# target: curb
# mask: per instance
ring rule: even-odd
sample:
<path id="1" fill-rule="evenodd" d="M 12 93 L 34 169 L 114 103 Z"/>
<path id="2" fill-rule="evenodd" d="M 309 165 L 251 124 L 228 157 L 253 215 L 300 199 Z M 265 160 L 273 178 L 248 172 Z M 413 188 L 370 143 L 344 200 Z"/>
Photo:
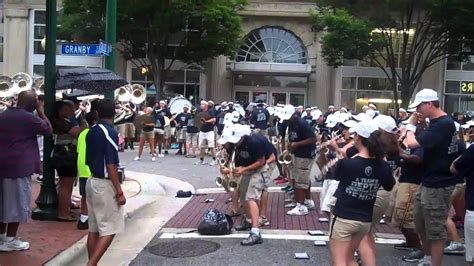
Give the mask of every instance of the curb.
<path id="1" fill-rule="evenodd" d="M 128 176 L 134 176 L 130 179 L 138 182 L 141 188 L 139 193 L 133 197 L 127 200 L 125 207 L 124 218 L 129 219 L 133 217 L 137 212 L 153 203 L 161 196 L 174 196 L 178 190 L 189 190 L 194 194 L 196 191 L 192 185 L 186 182 L 174 178 L 158 175 L 149 174 L 130 171 L 126 171 Z M 87 251 L 87 235 L 68 248 L 49 260 L 43 265 L 69 265 Z"/>

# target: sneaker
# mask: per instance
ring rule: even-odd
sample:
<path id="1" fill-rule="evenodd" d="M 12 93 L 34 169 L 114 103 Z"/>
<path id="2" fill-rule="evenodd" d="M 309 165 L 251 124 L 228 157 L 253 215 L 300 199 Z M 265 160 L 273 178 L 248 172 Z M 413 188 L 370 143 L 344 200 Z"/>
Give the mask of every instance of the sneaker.
<path id="1" fill-rule="evenodd" d="M 460 243 L 458 243 L 451 241 L 450 245 L 444 248 L 444 254 L 464 254 L 465 252 L 465 248 L 464 244 Z"/>
<path id="2" fill-rule="evenodd" d="M 307 209 L 310 210 L 315 208 L 315 204 L 313 200 L 311 200 L 305 199 L 304 204 L 305 206 L 306 204 Z"/>
<path id="3" fill-rule="evenodd" d="M 7 251 L 5 252 L 12 251 L 20 251 L 29 249 L 30 245 L 28 242 L 19 240 L 19 238 L 15 238 L 15 239 L 11 241 L 7 241 L 5 240 L 1 246 L 0 244 L 0 251 Z"/>
<path id="4" fill-rule="evenodd" d="M 84 222 L 82 222 L 79 218 L 77 226 L 78 231 L 79 230 L 87 230 L 89 228 L 88 224 L 88 220 L 87 220 Z"/>
<path id="5" fill-rule="evenodd" d="M 251 227 L 252 227 L 250 222 L 248 222 L 245 218 L 243 219 L 242 220 L 241 224 L 236 226 L 235 229 L 237 231 L 246 231 L 251 229 Z"/>
<path id="6" fill-rule="evenodd" d="M 288 179 L 282 179 L 275 181 L 275 184 L 280 185 L 280 184 L 284 184 L 288 183 Z"/>
<path id="7" fill-rule="evenodd" d="M 295 201 L 294 198 L 293 194 L 292 196 L 291 194 L 290 197 L 285 199 L 284 202 L 286 203 L 290 203 Z"/>
<path id="8" fill-rule="evenodd" d="M 270 223 L 267 217 L 259 217 L 259 225 L 262 226 L 269 226 L 270 224 Z"/>
<path id="9" fill-rule="evenodd" d="M 151 161 L 155 162 L 153 161 L 156 161 L 156 157 L 152 157 L 151 160 Z"/>
<path id="10" fill-rule="evenodd" d="M 159 156 L 157 157 L 163 158 L 164 156 L 162 153 L 157 155 Z"/>
<path id="11" fill-rule="evenodd" d="M 400 244 L 395 244 L 394 247 L 395 249 L 402 250 L 407 250 L 411 251 L 415 248 L 413 246 L 409 246 L 406 242 L 404 242 Z"/>
<path id="12" fill-rule="evenodd" d="M 417 263 L 418 263 L 422 262 L 425 254 L 424 253 L 422 250 L 418 250 L 418 249 L 409 253 L 409 254 L 402 257 L 402 260 L 406 262 Z"/>
<path id="13" fill-rule="evenodd" d="M 296 204 L 298 205 L 291 210 L 287 212 L 288 215 L 303 216 L 308 214 L 308 210 L 306 206 L 304 205 Z"/>
<path id="14" fill-rule="evenodd" d="M 134 158 L 134 161 L 139 161 L 140 160 L 140 156 L 139 158 L 138 156 Z"/>
<path id="15" fill-rule="evenodd" d="M 216 165 L 216 161 L 214 160 L 210 162 L 209 165 L 211 166 L 215 166 Z"/>
<path id="16" fill-rule="evenodd" d="M 262 244 L 263 242 L 263 238 L 262 240 L 261 234 L 258 234 L 250 233 L 247 239 L 243 240 L 241 243 L 241 245 L 245 246 L 249 246 L 257 244 Z"/>
<path id="17" fill-rule="evenodd" d="M 196 162 L 195 165 L 205 165 L 207 164 L 203 161 L 200 160 Z"/>
<path id="18" fill-rule="evenodd" d="M 287 185 L 286 187 L 282 187 L 281 190 L 284 191 L 285 191 L 291 188 L 291 185 Z"/>
<path id="19" fill-rule="evenodd" d="M 168 155 L 168 150 L 166 150 L 165 149 L 164 154 Z"/>
<path id="20" fill-rule="evenodd" d="M 292 194 L 294 193 L 294 188 L 292 187 L 288 188 L 290 189 L 285 190 L 285 193 Z"/>
<path id="21" fill-rule="evenodd" d="M 296 207 L 297 204 L 293 201 L 289 203 L 284 205 L 285 208 L 292 208 Z"/>

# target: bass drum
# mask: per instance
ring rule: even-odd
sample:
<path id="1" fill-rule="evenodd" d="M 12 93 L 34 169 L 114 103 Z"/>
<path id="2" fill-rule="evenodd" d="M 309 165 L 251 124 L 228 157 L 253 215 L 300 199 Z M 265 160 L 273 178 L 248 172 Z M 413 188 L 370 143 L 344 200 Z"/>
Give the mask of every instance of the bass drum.
<path id="1" fill-rule="evenodd" d="M 192 107 L 192 103 L 184 97 L 182 96 L 178 96 L 171 99 L 169 105 L 170 113 L 173 115 L 183 112 L 183 108 L 186 104 L 187 105 L 191 108 Z"/>

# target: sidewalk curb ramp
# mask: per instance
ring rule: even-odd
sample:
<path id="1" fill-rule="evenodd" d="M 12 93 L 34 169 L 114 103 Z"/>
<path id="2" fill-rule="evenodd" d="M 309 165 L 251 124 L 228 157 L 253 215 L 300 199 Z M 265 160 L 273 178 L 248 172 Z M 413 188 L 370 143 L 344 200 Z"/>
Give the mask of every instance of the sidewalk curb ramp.
<path id="1" fill-rule="evenodd" d="M 175 178 L 158 175 L 128 171 L 126 176 L 130 176 L 132 180 L 134 180 L 138 182 L 140 186 L 140 192 L 136 195 L 128 199 L 125 206 L 124 215 L 126 221 L 125 234 L 127 230 L 127 220 L 131 219 L 136 214 L 141 210 L 154 203 L 160 198 L 167 197 L 175 197 L 177 190 L 190 191 L 194 194 L 195 190 L 193 186 L 188 183 Z M 74 244 L 45 263 L 46 266 L 53 265 L 73 265 L 73 262 L 81 256 L 87 253 L 87 249 L 86 245 L 87 241 L 87 235 Z M 185 204 L 192 198 L 188 198 L 184 204 Z"/>

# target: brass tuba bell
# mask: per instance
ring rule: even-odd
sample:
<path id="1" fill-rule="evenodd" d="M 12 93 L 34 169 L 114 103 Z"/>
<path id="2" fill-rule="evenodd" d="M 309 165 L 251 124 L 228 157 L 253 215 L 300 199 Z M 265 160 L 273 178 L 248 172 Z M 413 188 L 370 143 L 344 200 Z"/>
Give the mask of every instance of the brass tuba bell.
<path id="1" fill-rule="evenodd" d="M 6 76 L 0 76 L 0 98 L 3 98 L 10 97 L 13 95 L 13 91 L 11 90 L 12 86 L 12 81 L 10 77 Z"/>
<path id="2" fill-rule="evenodd" d="M 31 76 L 25 73 L 21 72 L 19 72 L 12 77 L 12 88 L 13 94 L 18 94 L 22 92 L 23 91 L 29 90 L 31 89 L 33 84 L 33 80 Z"/>
<path id="3" fill-rule="evenodd" d="M 34 85 L 33 86 L 35 90 L 37 95 L 44 95 L 45 93 L 45 91 L 44 78 L 39 78 L 34 81 Z"/>
<path id="4" fill-rule="evenodd" d="M 143 103 L 146 99 L 146 88 L 139 84 L 134 84 L 132 85 L 131 86 L 131 92 L 130 101 L 134 104 L 139 104 Z"/>
<path id="5" fill-rule="evenodd" d="M 132 86 L 130 84 L 126 84 L 128 85 L 125 85 L 116 89 L 115 92 L 115 100 L 119 102 L 129 102 L 131 97 L 131 90 Z"/>

